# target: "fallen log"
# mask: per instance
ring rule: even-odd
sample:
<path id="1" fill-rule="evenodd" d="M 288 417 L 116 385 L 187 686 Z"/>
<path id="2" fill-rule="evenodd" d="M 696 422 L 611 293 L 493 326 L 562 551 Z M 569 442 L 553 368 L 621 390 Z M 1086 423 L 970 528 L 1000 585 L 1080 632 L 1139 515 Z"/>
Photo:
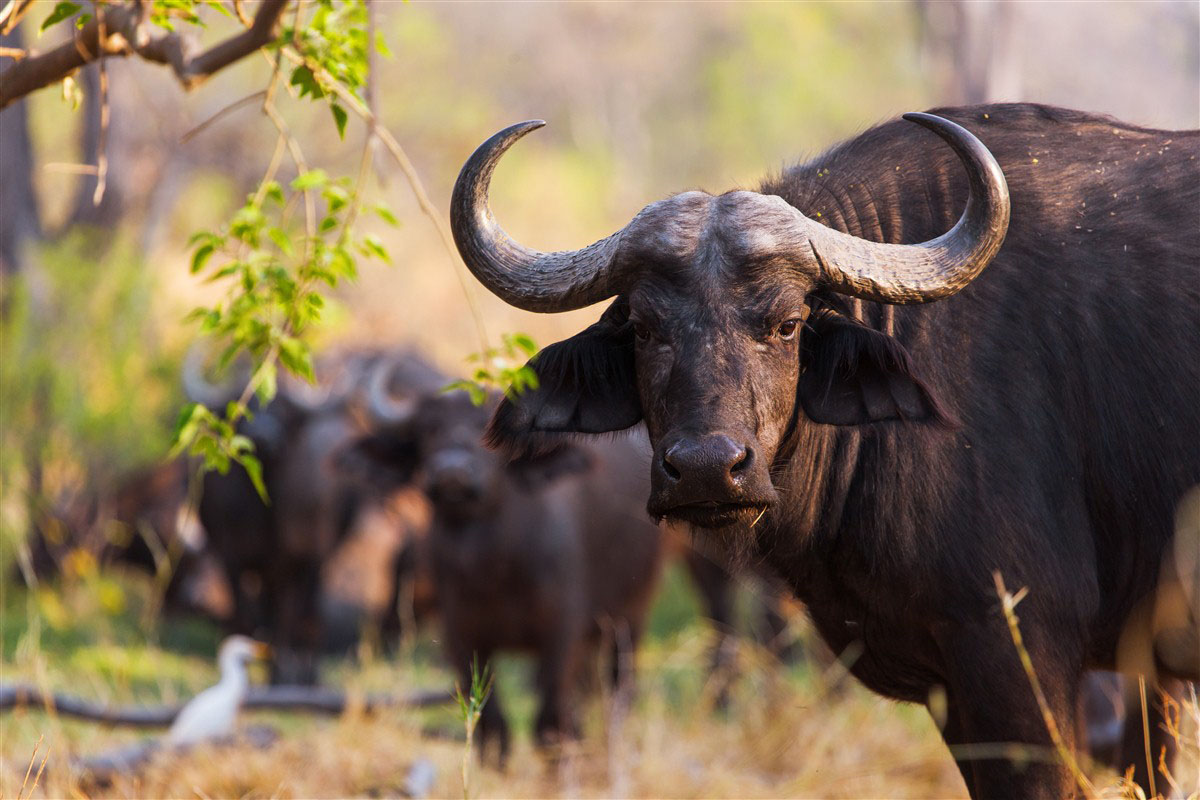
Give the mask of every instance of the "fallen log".
<path id="1" fill-rule="evenodd" d="M 357 697 L 339 690 L 319 687 L 281 685 L 250 688 L 241 710 L 272 710 L 299 713 L 338 715 L 350 708 L 356 708 L 366 713 L 393 707 L 416 708 L 432 707 L 452 702 L 454 694 L 443 690 L 423 690 L 406 695 L 372 694 Z M 69 717 L 88 720 L 108 725 L 150 728 L 169 727 L 183 706 L 137 707 L 106 706 L 68 695 L 57 693 L 45 693 L 35 687 L 27 685 L 0 685 L 0 713 L 21 708 L 44 711 Z"/>

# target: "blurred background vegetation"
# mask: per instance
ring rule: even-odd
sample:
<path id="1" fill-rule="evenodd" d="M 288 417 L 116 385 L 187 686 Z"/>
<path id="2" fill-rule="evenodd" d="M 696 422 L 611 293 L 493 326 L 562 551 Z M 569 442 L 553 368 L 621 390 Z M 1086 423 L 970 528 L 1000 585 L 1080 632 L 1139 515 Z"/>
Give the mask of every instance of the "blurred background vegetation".
<path id="1" fill-rule="evenodd" d="M 1159 128 L 1195 127 L 1199 110 L 1197 6 L 1193 3 L 861 3 L 641 4 L 378 3 L 377 28 L 392 57 L 376 59 L 375 94 L 382 122 L 406 146 L 438 209 L 445 209 L 454 177 L 465 156 L 490 133 L 511 122 L 540 116 L 550 124 L 505 159 L 494 184 L 494 208 L 516 238 L 544 249 L 573 248 L 611 233 L 651 200 L 694 186 L 716 191 L 756 184 L 764 175 L 902 111 L 964 101 L 1019 99 L 1070 105 Z M 263 86 L 269 65 L 249 57 L 190 94 L 182 93 L 168 70 L 133 59 L 110 59 L 109 180 L 99 208 L 89 202 L 96 179 L 69 172 L 69 164 L 94 163 L 97 147 L 94 67 L 78 76 L 84 97 L 79 111 L 51 88 L 5 111 L 0 163 L 12 185 L 29 169 L 34 197 L 5 196 L 5 247 L 20 255 L 4 277 L 1 525 L 7 559 L 26 528 L 27 493 L 54 497 L 88 475 L 115 475 L 162 453 L 180 401 L 175 368 L 194 330 L 180 319 L 217 291 L 188 273 L 188 237 L 197 230 L 218 228 L 255 186 L 270 158 L 275 131 L 253 104 L 228 114 L 182 143 L 180 137 L 236 98 Z M 396 169 L 379 157 L 371 193 L 393 206 L 401 229 L 364 219 L 394 255 L 394 266 L 368 265 L 357 283 L 340 288 L 316 337 L 318 344 L 413 342 L 454 373 L 480 342 L 450 260 Z M 281 108 L 314 163 L 334 174 L 354 174 L 363 128 L 352 123 L 343 143 L 323 107 L 292 102 Z M 491 336 L 525 330 L 541 345 L 570 334 L 595 316 L 593 309 L 545 317 L 514 310 L 467 282 Z M 33 164 L 14 159 L 16 116 L 27 113 Z M 35 43 L 36 13 L 22 25 L 26 44 Z M 214 32 L 234 23 L 211 14 Z"/>
<path id="2" fill-rule="evenodd" d="M 904 111 L 985 99 L 1038 101 L 1103 112 L 1155 128 L 1193 128 L 1200 124 L 1200 6 L 1193 2 L 932 3 L 916 2 L 744 3 L 376 3 L 376 26 L 391 56 L 377 58 L 373 90 L 381 122 L 406 148 L 438 209 L 445 210 L 456 173 L 470 151 L 495 130 L 519 120 L 542 117 L 550 124 L 504 158 L 493 187 L 493 209 L 515 238 L 539 249 L 574 248 L 610 234 L 650 201 L 693 186 L 714 191 L 753 186 L 766 174 Z M 182 401 L 178 366 L 196 330 L 182 318 L 220 291 L 190 274 L 188 238 L 198 230 L 219 228 L 255 187 L 271 156 L 276 130 L 250 104 L 181 139 L 232 100 L 262 88 L 270 67 L 251 56 L 186 95 L 166 69 L 134 59 L 110 59 L 109 186 L 99 207 L 90 203 L 95 181 L 70 167 L 94 162 L 98 147 L 95 67 L 80 72 L 81 107 L 52 87 L 0 112 L 2 315 L 0 322 L 0 583 L 4 671 L 27 674 L 44 634 L 72 655 L 57 667 L 59 684 L 85 673 L 103 696 L 140 696 L 129 684 L 170 654 L 132 658 L 118 649 L 166 637 L 185 652 L 210 654 L 216 631 L 146 625 L 139 590 L 107 583 L 84 563 L 60 585 L 27 595 L 14 580 L 33 514 L 91 486 L 113 488 L 120 475 L 164 458 Z M 481 344 L 456 269 L 398 170 L 377 157 L 368 194 L 389 204 L 402 224 L 395 229 L 372 217 L 359 223 L 385 243 L 394 264 L 371 263 L 334 292 L 322 325 L 311 333 L 316 347 L 413 343 L 453 375 Z M 280 108 L 314 166 L 336 175 L 356 172 L 364 126 L 352 119 L 343 142 L 324 107 L 288 101 Z M 596 317 L 596 309 L 540 317 L 508 307 L 467 281 L 491 342 L 509 330 L 526 332 L 543 345 L 572 334 Z M 655 635 L 664 640 L 688 627 L 695 603 L 676 585 L 656 614 Z M 169 700 L 207 675 L 180 666 L 153 694 Z M 42 12 L 35 11 L 15 35 L 34 45 Z M 17 143 L 27 124 L 33 161 L 22 160 Z M 217 34 L 236 23 L 214 14 L 208 23 Z"/>

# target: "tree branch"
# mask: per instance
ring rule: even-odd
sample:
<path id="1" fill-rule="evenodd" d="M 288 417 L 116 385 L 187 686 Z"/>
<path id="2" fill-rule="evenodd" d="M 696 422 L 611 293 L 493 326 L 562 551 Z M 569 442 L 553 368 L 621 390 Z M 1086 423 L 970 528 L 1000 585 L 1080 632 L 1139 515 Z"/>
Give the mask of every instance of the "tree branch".
<path id="1" fill-rule="evenodd" d="M 261 0 L 250 28 L 198 54 L 193 40 L 178 33 L 169 33 L 153 37 L 146 31 L 145 3 L 105 7 L 76 33 L 72 40 L 44 53 L 31 54 L 0 73 L 0 109 L 36 90 L 60 81 L 88 62 L 112 56 L 126 56 L 133 53 L 149 61 L 170 65 L 185 89 L 193 88 L 215 73 L 270 43 L 276 26 L 289 0 Z"/>

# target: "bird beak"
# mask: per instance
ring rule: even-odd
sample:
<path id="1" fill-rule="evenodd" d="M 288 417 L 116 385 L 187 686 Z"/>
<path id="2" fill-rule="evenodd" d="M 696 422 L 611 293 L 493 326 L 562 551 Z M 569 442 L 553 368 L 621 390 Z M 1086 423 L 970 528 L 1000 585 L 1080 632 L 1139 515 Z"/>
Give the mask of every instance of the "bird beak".
<path id="1" fill-rule="evenodd" d="M 254 641 L 254 654 L 257 659 L 263 661 L 270 660 L 273 654 L 272 648 L 267 643 L 259 641 Z"/>

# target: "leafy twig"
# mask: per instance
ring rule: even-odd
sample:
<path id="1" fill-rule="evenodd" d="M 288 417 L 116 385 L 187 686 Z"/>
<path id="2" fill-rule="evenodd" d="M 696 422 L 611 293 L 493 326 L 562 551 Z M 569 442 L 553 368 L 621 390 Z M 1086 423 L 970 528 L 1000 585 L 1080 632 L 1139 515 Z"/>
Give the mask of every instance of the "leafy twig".
<path id="1" fill-rule="evenodd" d="M 483 708 L 490 696 L 493 687 L 494 675 L 489 661 L 480 670 L 477 653 L 472 657 L 471 670 L 471 684 L 469 694 L 464 696 L 461 685 L 455 684 L 455 698 L 459 706 L 460 715 L 465 727 L 466 741 L 461 768 L 464 800 L 468 800 L 470 795 L 469 768 L 475 730 L 481 717 Z"/>
<path id="2" fill-rule="evenodd" d="M 305 67 L 322 78 L 322 83 L 333 92 L 358 116 L 375 128 L 379 140 L 393 157 L 408 182 L 420 209 L 431 221 L 437 231 L 442 245 L 454 265 L 454 269 L 473 317 L 483 351 L 488 348 L 488 338 L 482 315 L 460 266 L 448 227 L 432 203 L 414 166 L 401 145 L 385 126 L 379 125 L 376 115 L 364 102 L 338 82 L 321 66 L 294 49 L 285 47 L 281 52 L 294 63 Z"/>

